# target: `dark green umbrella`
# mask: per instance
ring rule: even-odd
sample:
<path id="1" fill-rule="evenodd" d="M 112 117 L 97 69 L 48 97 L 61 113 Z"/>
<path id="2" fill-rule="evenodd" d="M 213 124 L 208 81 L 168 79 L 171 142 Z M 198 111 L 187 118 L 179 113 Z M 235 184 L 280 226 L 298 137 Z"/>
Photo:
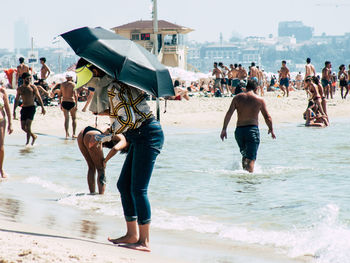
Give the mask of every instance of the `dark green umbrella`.
<path id="1" fill-rule="evenodd" d="M 104 71 L 109 75 L 117 79 L 122 82 L 140 89 L 156 97 L 173 96 L 174 90 L 171 78 L 168 69 L 158 61 L 156 57 L 144 48 L 130 40 L 123 37 L 111 31 L 99 27 L 95 28 L 84 27 L 67 32 L 61 35 L 64 39 L 71 47 L 77 55 L 85 59 L 89 62 L 95 65 Z"/>

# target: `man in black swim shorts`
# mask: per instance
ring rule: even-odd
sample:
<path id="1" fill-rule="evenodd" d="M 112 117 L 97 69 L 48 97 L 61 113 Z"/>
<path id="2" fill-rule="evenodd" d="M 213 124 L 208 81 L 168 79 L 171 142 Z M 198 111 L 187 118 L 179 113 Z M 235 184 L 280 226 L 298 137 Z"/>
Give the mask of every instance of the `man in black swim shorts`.
<path id="1" fill-rule="evenodd" d="M 254 172 L 254 166 L 260 141 L 260 136 L 258 126 L 258 117 L 260 112 L 261 112 L 269 129 L 267 134 L 271 134 L 272 138 L 275 139 L 275 135 L 273 131 L 272 119 L 267 110 L 265 102 L 262 98 L 258 97 L 255 93 L 257 89 L 257 83 L 253 80 L 248 80 L 245 93 L 241 93 L 235 96 L 232 101 L 229 109 L 226 114 L 221 134 L 220 136 L 222 140 L 227 139 L 227 134 L 226 129 L 235 110 L 237 110 L 237 122 L 235 136 L 238 145 L 242 156 L 242 167 L 249 172 Z"/>
<path id="2" fill-rule="evenodd" d="M 61 106 L 61 110 L 63 111 L 65 119 L 64 128 L 65 126 L 66 138 L 70 137 L 69 136 L 69 114 L 71 115 L 72 119 L 72 125 L 73 133 L 72 138 L 76 138 L 76 121 L 77 103 L 78 99 L 77 96 L 77 92 L 73 89 L 75 89 L 75 83 L 72 81 L 73 79 L 72 73 L 67 72 L 66 77 L 66 81 L 62 83 L 61 82 L 60 88 L 59 99 Z"/>
<path id="3" fill-rule="evenodd" d="M 30 84 L 31 80 L 31 75 L 28 73 L 22 73 L 23 85 L 18 87 L 15 101 L 14 112 L 16 108 L 19 100 L 21 98 L 23 102 L 21 112 L 20 110 L 21 116 L 21 126 L 22 130 L 26 132 L 27 138 L 26 145 L 30 144 L 29 143 L 30 137 L 32 137 L 32 145 L 33 145 L 37 137 L 36 135 L 32 133 L 31 128 L 32 123 L 36 110 L 34 103 L 34 98 L 36 97 L 38 101 L 42 108 L 42 114 L 45 114 L 46 112 L 43 105 L 43 102 L 39 93 L 38 88 L 34 85 Z"/>

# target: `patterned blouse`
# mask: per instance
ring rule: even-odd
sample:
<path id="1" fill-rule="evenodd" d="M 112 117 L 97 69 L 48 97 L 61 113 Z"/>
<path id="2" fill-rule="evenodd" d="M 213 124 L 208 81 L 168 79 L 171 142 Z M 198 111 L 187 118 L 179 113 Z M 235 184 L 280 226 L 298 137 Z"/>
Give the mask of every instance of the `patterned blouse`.
<path id="1" fill-rule="evenodd" d="M 129 129 L 135 129 L 140 127 L 143 121 L 150 118 L 154 117 L 151 111 L 149 106 L 146 101 L 146 94 L 138 89 L 117 81 L 112 83 L 108 87 L 108 94 L 110 105 L 110 111 L 111 129 L 114 134 L 126 132 Z"/>

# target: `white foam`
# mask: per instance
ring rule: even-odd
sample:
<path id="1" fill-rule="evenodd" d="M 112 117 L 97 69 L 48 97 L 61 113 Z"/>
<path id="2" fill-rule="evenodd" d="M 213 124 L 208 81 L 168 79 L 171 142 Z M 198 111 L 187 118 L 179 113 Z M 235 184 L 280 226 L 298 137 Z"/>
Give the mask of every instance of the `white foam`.
<path id="1" fill-rule="evenodd" d="M 189 231 L 189 230 L 204 233 L 216 234 L 221 238 L 228 239 L 245 244 L 255 244 L 277 248 L 282 252 L 292 258 L 307 256 L 312 256 L 317 258 L 317 262 L 324 263 L 339 263 L 350 262 L 350 228 L 338 222 L 339 209 L 336 205 L 330 204 L 320 210 L 315 222 L 307 228 L 303 229 L 292 229 L 288 231 L 276 230 L 257 229 L 243 225 L 232 225 L 205 220 L 192 216 L 177 216 L 155 208 L 152 224 L 155 227 L 168 230 Z"/>
<path id="2" fill-rule="evenodd" d="M 72 190 L 59 185 L 49 181 L 38 178 L 40 177 L 30 177 L 25 180 L 26 183 L 29 183 L 39 185 L 44 188 L 52 191 L 56 193 L 60 193 L 65 194 L 72 193 Z"/>

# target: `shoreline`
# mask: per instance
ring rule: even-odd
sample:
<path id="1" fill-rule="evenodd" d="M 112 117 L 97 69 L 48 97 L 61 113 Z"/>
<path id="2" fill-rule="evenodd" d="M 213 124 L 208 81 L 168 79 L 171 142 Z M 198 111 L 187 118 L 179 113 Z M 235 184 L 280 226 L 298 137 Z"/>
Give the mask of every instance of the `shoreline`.
<path id="1" fill-rule="evenodd" d="M 191 235 L 191 238 L 183 238 L 184 233 L 164 233 L 165 231 L 156 230 L 151 232 L 155 237 L 153 241 L 153 249 L 151 253 L 147 253 L 119 247 L 109 243 L 86 238 L 72 236 L 63 232 L 58 232 L 54 230 L 46 229 L 42 227 L 0 220 L 0 240 L 3 244 L 0 248 L 0 262 L 34 262 L 116 262 L 127 263 L 131 262 L 138 263 L 159 263 L 167 262 L 171 263 L 220 262 L 230 262 L 243 263 L 247 262 L 256 263 L 301 263 L 310 262 L 310 257 L 297 258 L 293 259 L 278 253 L 271 248 L 255 245 L 234 245 L 224 240 L 216 240 L 214 244 L 211 238 L 203 240 L 198 234 Z"/>
<path id="2" fill-rule="evenodd" d="M 165 101 L 160 101 L 160 121 L 162 126 L 166 128 L 195 128 L 204 129 L 221 128 L 226 113 L 232 100 L 232 97 L 215 98 L 197 97 L 191 97 L 190 101 L 167 101 L 167 106 L 165 110 Z M 295 91 L 287 98 L 278 98 L 279 92 L 269 92 L 263 97 L 265 101 L 273 122 L 274 126 L 286 123 L 296 123 L 305 124 L 302 117 L 307 105 L 307 99 L 304 91 Z M 32 129 L 34 133 L 39 133 L 64 137 L 64 118 L 60 108 L 56 106 L 45 107 L 47 111 L 46 116 L 42 115 L 40 107 L 37 107 L 37 111 L 33 122 Z M 350 105 L 347 101 L 337 98 L 332 100 L 328 100 L 327 107 L 330 123 L 334 119 L 350 117 Z M 96 117 L 89 112 L 81 112 L 85 102 L 79 102 L 77 116 L 77 134 L 84 128 L 89 125 L 94 126 Z M 109 124 L 109 118 L 105 116 L 97 116 L 98 127 L 101 129 L 107 128 Z M 13 120 L 14 133 L 24 133 L 21 129 L 19 120 Z M 150 107 L 154 114 L 156 113 L 156 101 L 148 101 Z M 236 117 L 235 112 L 227 128 L 235 127 Z M 261 127 L 267 126 L 261 114 L 259 114 L 259 122 Z M 17 117 L 20 117 L 19 110 L 17 107 Z M 69 128 L 71 133 L 71 122 Z"/>

